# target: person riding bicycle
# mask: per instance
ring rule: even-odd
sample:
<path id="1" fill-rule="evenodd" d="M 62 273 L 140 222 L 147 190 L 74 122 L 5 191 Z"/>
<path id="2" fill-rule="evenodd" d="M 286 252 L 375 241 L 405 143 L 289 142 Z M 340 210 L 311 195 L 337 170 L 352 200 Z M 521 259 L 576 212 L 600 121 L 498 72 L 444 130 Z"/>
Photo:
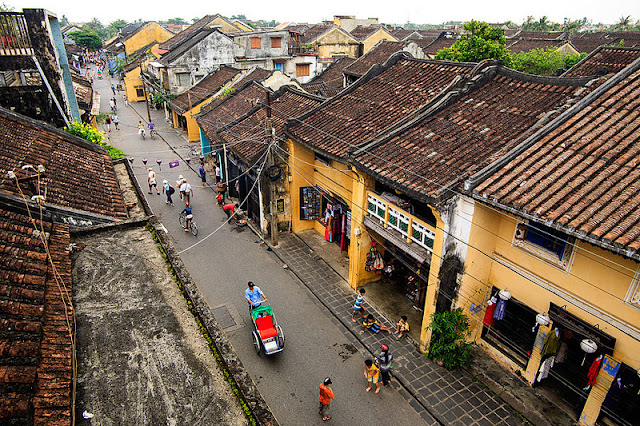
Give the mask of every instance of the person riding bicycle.
<path id="1" fill-rule="evenodd" d="M 141 120 L 140 120 L 138 125 L 137 126 L 138 130 L 138 134 L 142 136 L 144 139 L 145 131 L 144 124 L 143 124 Z"/>
<path id="2" fill-rule="evenodd" d="M 151 138 L 155 133 L 155 129 L 154 131 L 155 126 L 153 122 L 154 121 L 149 121 L 148 124 L 148 126 Z"/>
<path id="3" fill-rule="evenodd" d="M 186 233 L 189 230 L 190 224 L 193 218 L 192 209 L 188 201 L 185 205 L 185 207 L 181 213 L 185 213 L 185 225 L 184 229 Z"/>

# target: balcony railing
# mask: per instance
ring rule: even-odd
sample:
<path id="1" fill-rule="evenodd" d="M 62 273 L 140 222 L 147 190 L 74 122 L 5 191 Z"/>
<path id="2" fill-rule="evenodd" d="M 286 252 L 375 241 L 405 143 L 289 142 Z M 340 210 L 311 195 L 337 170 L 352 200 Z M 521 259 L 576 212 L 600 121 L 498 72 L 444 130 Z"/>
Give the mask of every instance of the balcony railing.
<path id="1" fill-rule="evenodd" d="M 375 217 L 386 228 L 390 228 L 396 231 L 402 235 L 408 243 L 414 242 L 431 253 L 433 249 L 433 244 L 435 237 L 435 228 L 419 219 L 385 199 L 371 192 L 368 192 L 368 205 L 367 210 L 370 216 Z"/>
<path id="2" fill-rule="evenodd" d="M 29 35 L 25 18 L 23 14 L 12 12 L 0 12 L 0 56 L 18 56 L 33 55 L 33 50 Z"/>

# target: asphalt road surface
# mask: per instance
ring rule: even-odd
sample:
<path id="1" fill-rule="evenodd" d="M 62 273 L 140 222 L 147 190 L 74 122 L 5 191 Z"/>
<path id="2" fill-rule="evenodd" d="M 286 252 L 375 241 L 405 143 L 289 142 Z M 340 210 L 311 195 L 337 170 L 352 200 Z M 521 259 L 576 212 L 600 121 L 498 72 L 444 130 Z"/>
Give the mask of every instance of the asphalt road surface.
<path id="1" fill-rule="evenodd" d="M 378 394 L 364 392 L 367 385 L 363 372 L 364 361 L 368 355 L 356 339 L 350 338 L 343 327 L 331 320 L 333 315 L 317 303 L 315 298 L 293 274 L 285 269 L 274 254 L 257 244 L 258 237 L 247 227 L 240 228 L 224 223 L 226 216 L 216 204 L 214 191 L 201 188 L 200 178 L 168 146 L 162 138 L 142 140 L 135 131 L 140 116 L 132 109 L 124 107 L 121 93 L 117 96 L 120 131 L 113 129 L 108 135 L 110 144 L 121 149 L 134 159 L 132 166 L 142 189 L 147 190 L 147 167 L 152 166 L 159 178 L 158 185 L 166 178 L 173 186 L 179 174 L 185 175 L 195 191 L 191 202 L 199 233 L 197 238 L 182 230 L 177 218 L 184 204 L 174 193 L 175 208 L 165 204 L 165 197 L 154 193 L 147 196 L 151 209 L 167 229 L 178 250 L 186 250 L 180 256 L 217 317 L 226 318 L 224 326 L 229 339 L 279 422 L 284 425 L 294 425 L 322 423 L 318 414 L 318 386 L 326 376 L 331 376 L 336 397 L 331 406 L 332 423 L 353 425 L 378 424 L 411 425 L 424 423 L 417 412 L 392 388 L 385 388 Z M 286 337 L 285 350 L 271 357 L 256 354 L 252 341 L 252 327 L 244 294 L 248 281 L 254 281 L 267 295 Z M 164 111 L 151 111 L 159 134 L 168 140 L 180 138 L 164 119 Z M 108 110 L 108 101 L 112 96 L 109 78 L 95 81 L 94 85 L 102 96 L 102 111 Z M 187 142 L 182 140 L 176 151 L 183 156 L 188 156 Z M 180 166 L 170 169 L 169 161 L 180 160 Z M 135 107 L 146 116 L 141 103 Z M 193 162 L 197 168 L 197 153 Z M 146 167 L 142 162 L 143 158 L 148 160 Z M 160 168 L 156 159 L 163 160 Z"/>

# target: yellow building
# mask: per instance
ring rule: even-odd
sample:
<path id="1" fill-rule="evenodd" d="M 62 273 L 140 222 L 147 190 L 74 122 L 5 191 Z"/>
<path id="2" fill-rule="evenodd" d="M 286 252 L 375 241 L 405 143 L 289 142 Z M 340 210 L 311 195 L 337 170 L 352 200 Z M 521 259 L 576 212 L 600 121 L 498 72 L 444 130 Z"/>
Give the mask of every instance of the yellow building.
<path id="1" fill-rule="evenodd" d="M 363 47 L 362 55 L 368 52 L 377 44 L 382 40 L 397 42 L 399 40 L 394 36 L 383 26 L 359 26 L 349 33 L 362 43 Z"/>
<path id="2" fill-rule="evenodd" d="M 316 25 L 306 30 L 303 35 L 302 39 L 302 43 L 311 46 L 319 55 L 319 61 L 330 62 L 336 57 L 347 56 L 356 58 L 362 55 L 362 44 L 356 38 L 340 27 L 333 25 Z"/>
<path id="3" fill-rule="evenodd" d="M 153 42 L 142 47 L 127 58 L 131 62 L 123 67 L 123 75 L 124 89 L 129 102 L 137 102 L 145 100 L 145 92 L 147 97 L 149 96 L 149 87 L 145 87 L 144 83 L 140 76 L 141 72 L 141 67 L 145 70 L 150 62 L 158 58 L 159 55 L 153 52 L 158 46 L 158 42 Z"/>
<path id="4" fill-rule="evenodd" d="M 134 55 L 133 54 L 151 43 L 161 43 L 168 40 L 175 35 L 154 22 L 149 22 L 142 25 L 130 34 L 128 35 L 121 41 L 124 45 L 126 56 Z"/>

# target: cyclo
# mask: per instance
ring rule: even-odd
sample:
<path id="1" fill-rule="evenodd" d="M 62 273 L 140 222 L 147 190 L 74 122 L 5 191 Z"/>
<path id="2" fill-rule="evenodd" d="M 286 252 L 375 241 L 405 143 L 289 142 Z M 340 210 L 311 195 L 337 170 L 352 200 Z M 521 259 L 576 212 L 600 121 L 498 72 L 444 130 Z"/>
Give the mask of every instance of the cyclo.
<path id="1" fill-rule="evenodd" d="M 271 307 L 263 302 L 262 305 L 251 310 L 251 318 L 255 329 L 252 333 L 254 346 L 258 356 L 263 348 L 265 355 L 271 355 L 279 352 L 284 349 L 285 337 L 281 328 L 277 323 L 275 315 Z"/>

